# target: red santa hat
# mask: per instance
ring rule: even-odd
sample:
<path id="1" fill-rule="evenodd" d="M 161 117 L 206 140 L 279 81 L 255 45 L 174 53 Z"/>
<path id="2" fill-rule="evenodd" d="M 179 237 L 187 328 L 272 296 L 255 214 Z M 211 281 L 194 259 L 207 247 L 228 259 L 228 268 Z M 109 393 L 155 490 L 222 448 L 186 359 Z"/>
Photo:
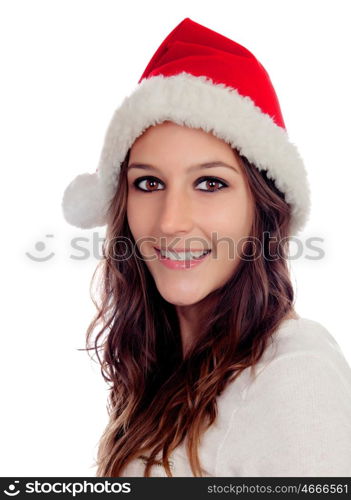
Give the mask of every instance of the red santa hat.
<path id="1" fill-rule="evenodd" d="M 67 187 L 63 195 L 62 208 L 66 222 L 81 228 L 91 228 L 105 225 L 107 210 L 116 190 L 121 164 L 136 139 L 149 127 L 167 120 L 188 127 L 200 128 L 213 134 L 235 148 L 259 170 L 266 170 L 269 178 L 273 179 L 278 189 L 283 192 L 287 203 L 291 206 L 292 216 L 290 235 L 297 234 L 305 225 L 310 211 L 310 192 L 305 168 L 296 146 L 289 140 L 278 99 L 268 74 L 262 65 L 249 50 L 228 38 L 186 17 L 174 28 L 157 49 L 140 78 L 137 86 L 123 101 L 114 113 L 106 133 L 98 166 L 95 173 L 84 173 L 76 177 Z"/>

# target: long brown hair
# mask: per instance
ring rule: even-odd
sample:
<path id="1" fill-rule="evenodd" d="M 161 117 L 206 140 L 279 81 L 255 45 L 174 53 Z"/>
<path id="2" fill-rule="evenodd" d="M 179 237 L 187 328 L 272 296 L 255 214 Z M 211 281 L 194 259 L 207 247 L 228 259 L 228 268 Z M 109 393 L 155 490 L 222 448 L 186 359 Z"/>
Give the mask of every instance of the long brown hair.
<path id="1" fill-rule="evenodd" d="M 121 167 L 117 190 L 109 208 L 107 229 L 103 247 L 103 256 L 93 275 L 91 289 L 98 275 L 97 300 L 90 294 L 98 311 L 87 329 L 86 346 L 88 351 L 93 349 L 96 353 L 103 377 L 109 386 L 108 409 L 109 421 L 100 440 L 96 465 L 98 477 L 118 477 L 129 462 L 138 457 L 147 459 L 143 477 L 149 477 L 153 463 L 162 463 L 168 476 L 172 476 L 168 460 L 171 453 L 185 438 L 189 462 L 194 476 L 203 476 L 197 450 L 200 436 L 214 421 L 217 415 L 216 396 L 246 368 L 255 366 L 265 350 L 268 339 L 287 315 L 293 311 L 294 293 L 287 264 L 289 231 L 291 216 L 290 207 L 271 179 L 237 152 L 254 199 L 255 209 L 251 235 L 255 240 L 248 238 L 244 255 L 256 255 L 251 259 L 241 259 L 234 274 L 226 284 L 206 297 L 206 317 L 200 323 L 200 332 L 190 349 L 183 358 L 179 321 L 174 306 L 163 299 L 135 244 L 130 248 L 134 241 L 126 217 L 128 186 L 126 175 L 130 149 Z M 88 344 L 97 325 L 101 325 L 92 345 Z M 256 256 L 257 240 L 261 244 L 260 252 Z M 162 462 L 155 459 L 162 451 Z M 119 258 L 128 252 L 129 258 Z M 265 257 L 274 254 L 272 260 Z"/>

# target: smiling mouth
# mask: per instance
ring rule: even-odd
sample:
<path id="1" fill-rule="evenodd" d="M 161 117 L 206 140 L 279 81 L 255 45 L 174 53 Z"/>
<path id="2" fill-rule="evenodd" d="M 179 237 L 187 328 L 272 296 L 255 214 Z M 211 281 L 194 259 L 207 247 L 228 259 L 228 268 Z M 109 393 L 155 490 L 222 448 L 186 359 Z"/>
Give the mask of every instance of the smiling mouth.
<path id="1" fill-rule="evenodd" d="M 163 251 L 163 253 L 160 252 L 162 251 L 158 248 L 154 247 L 154 248 L 158 254 L 161 260 L 167 260 L 175 262 L 182 262 L 205 259 L 204 258 L 210 253 L 211 253 L 211 249 L 208 249 L 201 253 L 203 254 L 197 256 L 191 255 L 190 259 L 188 255 L 192 253 L 190 252 L 180 252 L 180 253 L 173 251 L 172 253 L 172 257 L 166 256 Z"/>

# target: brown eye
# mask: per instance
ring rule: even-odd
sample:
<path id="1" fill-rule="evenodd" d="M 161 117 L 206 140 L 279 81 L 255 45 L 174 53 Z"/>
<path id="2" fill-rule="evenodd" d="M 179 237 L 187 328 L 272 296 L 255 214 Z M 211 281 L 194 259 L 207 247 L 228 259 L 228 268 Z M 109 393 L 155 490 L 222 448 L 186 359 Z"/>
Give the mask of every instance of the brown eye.
<path id="1" fill-rule="evenodd" d="M 206 182 L 206 187 L 209 187 L 210 190 L 214 189 L 218 183 L 218 182 L 213 180 L 209 180 L 207 181 L 203 181 Z"/>
<path id="2" fill-rule="evenodd" d="M 208 189 L 200 189 L 201 191 L 210 192 L 216 192 L 228 186 L 223 182 L 216 178 L 206 177 L 199 180 L 201 181 L 196 185 L 199 185 L 204 184 L 206 188 L 210 188 Z M 218 187 L 217 190 L 215 186 L 219 184 L 223 185 L 221 186 L 223 187 Z"/>
<path id="3" fill-rule="evenodd" d="M 155 189 L 155 185 L 156 187 L 161 182 L 155 178 L 151 177 L 147 177 L 145 178 L 140 178 L 135 180 L 133 184 L 138 189 L 142 191 L 149 192 L 156 191 L 160 189 Z M 144 186 L 146 187 L 140 187 L 141 183 L 146 183 Z"/>
<path id="4" fill-rule="evenodd" d="M 158 183 L 158 181 L 154 180 L 145 180 L 147 189 L 155 190 L 153 189 Z"/>

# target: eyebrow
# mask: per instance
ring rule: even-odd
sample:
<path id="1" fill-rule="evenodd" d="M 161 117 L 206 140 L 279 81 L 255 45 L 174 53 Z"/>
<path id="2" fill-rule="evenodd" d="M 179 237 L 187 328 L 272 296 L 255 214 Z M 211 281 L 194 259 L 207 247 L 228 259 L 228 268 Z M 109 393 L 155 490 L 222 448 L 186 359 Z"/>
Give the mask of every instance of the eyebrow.
<path id="1" fill-rule="evenodd" d="M 211 161 L 213 162 L 208 162 L 197 165 L 192 166 L 186 170 L 188 171 L 186 172 L 191 172 L 200 169 L 204 168 L 221 167 L 225 167 L 239 174 L 239 172 L 235 166 L 227 164 L 221 161 Z M 153 170 L 159 171 L 159 169 L 151 164 L 147 164 L 135 162 L 136 163 L 133 163 L 128 166 L 128 170 L 135 168 L 146 170 L 148 169 Z"/>

